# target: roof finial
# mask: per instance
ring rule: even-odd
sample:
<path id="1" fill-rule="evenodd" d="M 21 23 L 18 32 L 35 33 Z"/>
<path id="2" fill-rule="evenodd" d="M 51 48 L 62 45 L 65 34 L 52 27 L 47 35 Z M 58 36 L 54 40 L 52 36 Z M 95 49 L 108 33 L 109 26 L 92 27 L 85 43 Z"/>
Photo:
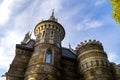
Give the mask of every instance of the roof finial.
<path id="1" fill-rule="evenodd" d="M 74 53 L 76 52 L 74 51 L 76 50 L 72 49 L 70 42 L 69 43 L 69 50 L 73 52 Z"/>
<path id="2" fill-rule="evenodd" d="M 25 35 L 25 36 L 22 42 L 20 43 L 25 44 L 26 44 L 30 41 L 32 33 L 31 31 L 31 34 L 29 30 Z"/>
<path id="3" fill-rule="evenodd" d="M 71 49 L 71 45 L 69 41 L 69 49 Z"/>
<path id="4" fill-rule="evenodd" d="M 54 9 L 52 9 L 52 15 L 54 18 Z"/>
<path id="5" fill-rule="evenodd" d="M 54 9 L 52 9 L 52 14 L 49 19 L 49 20 L 56 21 L 58 20 L 54 17 Z"/>

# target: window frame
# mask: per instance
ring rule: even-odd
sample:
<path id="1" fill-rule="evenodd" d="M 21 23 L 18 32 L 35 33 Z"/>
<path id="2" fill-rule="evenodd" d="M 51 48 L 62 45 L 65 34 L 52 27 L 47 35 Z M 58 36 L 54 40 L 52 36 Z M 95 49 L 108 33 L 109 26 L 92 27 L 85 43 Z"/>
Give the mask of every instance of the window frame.
<path id="1" fill-rule="evenodd" d="M 49 49 L 46 51 L 45 58 L 45 63 L 49 63 L 48 64 L 52 63 L 52 51 L 53 50 Z"/>

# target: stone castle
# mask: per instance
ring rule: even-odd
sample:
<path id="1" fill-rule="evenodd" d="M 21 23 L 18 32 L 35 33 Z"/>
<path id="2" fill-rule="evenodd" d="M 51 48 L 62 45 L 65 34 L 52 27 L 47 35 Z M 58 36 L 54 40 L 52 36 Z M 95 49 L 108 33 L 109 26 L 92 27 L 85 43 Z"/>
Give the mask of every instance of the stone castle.
<path id="1" fill-rule="evenodd" d="M 73 48 L 68 48 L 62 47 L 61 43 L 64 38 L 65 34 L 65 31 L 63 27 L 57 20 L 54 16 L 54 12 L 52 12 L 52 14 L 48 20 L 46 20 L 42 21 L 35 26 L 34 31 L 34 32 L 36 39 L 31 39 L 31 34 L 28 32 L 25 36 L 24 40 L 20 43 L 22 44 L 16 44 L 16 48 L 15 52 L 16 52 L 15 56 L 12 62 L 8 71 L 5 75 L 6 76 L 6 80 L 120 80 L 120 65 L 117 65 L 113 63 L 109 62 L 107 55 L 102 45 L 103 44 L 98 41 L 94 40 L 90 40 L 82 42 L 76 47 L 76 50 L 71 49 Z"/>

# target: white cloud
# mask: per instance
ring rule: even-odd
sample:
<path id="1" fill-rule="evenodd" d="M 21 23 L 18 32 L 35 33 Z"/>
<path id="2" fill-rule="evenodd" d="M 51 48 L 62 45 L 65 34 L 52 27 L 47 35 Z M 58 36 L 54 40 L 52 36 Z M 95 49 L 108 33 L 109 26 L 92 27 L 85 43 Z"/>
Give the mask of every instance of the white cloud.
<path id="1" fill-rule="evenodd" d="M 116 62 L 117 58 L 118 60 L 118 55 L 114 52 L 110 52 L 106 55 L 108 55 L 108 58 L 110 62 Z"/>
<path id="2" fill-rule="evenodd" d="M 26 5 L 24 4 L 27 4 L 28 1 L 31 1 L 29 0 L 3 0 L 0 6 L 0 25 L 3 25 L 8 22 L 8 21 L 11 17 L 12 14 L 15 14 L 15 12 L 22 8 L 25 9 L 22 7 Z"/>
<path id="3" fill-rule="evenodd" d="M 16 31 L 11 31 L 7 32 L 4 38 L 1 38 L 1 40 L 0 44 L 1 42 L 0 47 L 0 59 L 1 63 L 0 64 L 0 68 L 8 68 L 10 63 L 11 63 L 12 60 L 15 54 L 15 45 L 16 43 L 20 43 L 20 42 L 22 38 L 22 36 L 23 36 L 25 35 L 21 35 L 20 36 L 19 31 L 15 30 Z"/>
<path id="4" fill-rule="evenodd" d="M 86 19 L 84 20 L 78 24 L 77 24 L 76 28 L 78 31 L 81 30 L 86 30 L 100 27 L 103 25 L 102 21 L 93 20 L 89 19 Z"/>
<path id="5" fill-rule="evenodd" d="M 23 26 L 24 22 L 23 24 L 19 22 L 21 22 L 23 19 L 16 21 L 16 19 L 13 20 L 15 20 L 14 23 L 19 23 L 18 25 L 12 24 L 14 25 L 12 26 L 8 26 L 14 28 L 11 30 L 6 30 L 9 31 L 4 33 L 4 37 L 1 37 L 0 42 L 0 61 L 2 61 L 0 64 L 0 68 L 8 69 L 9 67 L 9 63 L 10 65 L 14 57 L 15 53 L 15 45 L 20 43 L 21 39 L 23 39 L 24 35 L 25 28 L 24 27 L 26 26 Z M 17 0 L 18 1 L 12 0 L 4 0 L 2 4 L 1 2 L 2 5 L 0 7 L 0 18 L 1 16 L 0 21 L 0 25 L 4 25 L 9 19 L 11 16 L 9 15 L 14 13 L 15 15 L 14 11 L 11 10 L 16 10 L 20 8 L 20 7 L 19 5 L 16 9 L 15 7 L 17 7 L 14 5 L 25 3 L 25 1 L 21 0 L 23 1 Z M 18 16 L 14 17 L 17 18 L 17 17 Z M 19 26 L 20 23 L 21 26 Z"/>
<path id="6" fill-rule="evenodd" d="M 0 69 L 8 69 L 9 67 L 9 63 L 10 65 L 12 58 L 13 60 L 13 56 L 7 56 L 0 54 L 0 58 L 1 62 L 0 65 Z M 1 52 L 1 51 L 0 50 L 0 52 Z"/>
<path id="7" fill-rule="evenodd" d="M 11 12 L 10 7 L 14 0 L 3 0 L 3 1 L 0 6 L 0 25 L 2 25 L 6 23 L 9 19 Z"/>

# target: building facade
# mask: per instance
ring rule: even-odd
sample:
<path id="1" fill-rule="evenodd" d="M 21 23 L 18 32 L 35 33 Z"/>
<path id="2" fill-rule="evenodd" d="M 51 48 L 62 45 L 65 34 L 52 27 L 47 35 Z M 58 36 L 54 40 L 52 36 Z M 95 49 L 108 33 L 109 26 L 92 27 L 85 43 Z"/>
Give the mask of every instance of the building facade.
<path id="1" fill-rule="evenodd" d="M 107 55 L 104 50 L 103 46 L 102 45 L 99 41 L 93 40 L 85 41 L 80 43 L 76 48 L 76 50 L 71 49 L 71 47 L 69 48 L 62 47 L 61 43 L 65 36 L 65 31 L 63 27 L 57 20 L 54 16 L 54 12 L 52 12 L 52 14 L 48 20 L 46 20 L 42 21 L 35 26 L 34 31 L 34 32 L 36 39 L 31 39 L 31 35 L 29 31 L 25 36 L 24 40 L 20 43 L 22 44 L 16 44 L 15 56 L 12 62 L 8 71 L 5 75 L 6 75 L 6 80 L 120 80 L 120 66 L 109 62 Z"/>

